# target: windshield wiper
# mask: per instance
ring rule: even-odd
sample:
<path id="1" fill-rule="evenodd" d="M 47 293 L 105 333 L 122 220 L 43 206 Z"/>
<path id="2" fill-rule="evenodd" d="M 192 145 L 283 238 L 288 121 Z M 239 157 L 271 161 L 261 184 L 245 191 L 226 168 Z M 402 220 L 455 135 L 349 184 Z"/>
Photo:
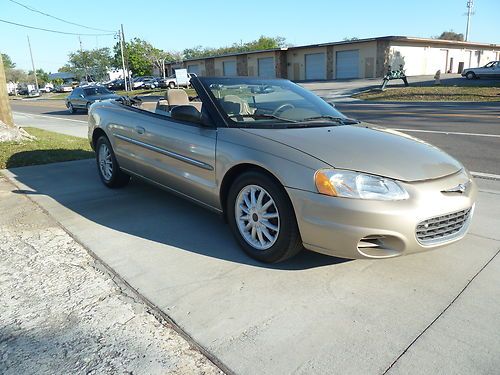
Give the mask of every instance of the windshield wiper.
<path id="1" fill-rule="evenodd" d="M 357 120 L 351 119 L 344 117 L 338 117 L 327 115 L 319 115 L 321 116 L 316 116 L 305 118 L 301 121 L 308 122 L 308 121 L 323 120 L 328 120 L 343 124 L 354 124 L 361 123 Z"/>
<path id="2" fill-rule="evenodd" d="M 299 122 L 299 121 L 281 117 L 271 114 L 242 114 L 240 115 L 231 115 L 228 117 L 233 118 L 241 117 L 245 118 L 262 119 L 267 119 L 267 118 L 271 119 L 282 120 L 280 121 L 295 123 Z"/>

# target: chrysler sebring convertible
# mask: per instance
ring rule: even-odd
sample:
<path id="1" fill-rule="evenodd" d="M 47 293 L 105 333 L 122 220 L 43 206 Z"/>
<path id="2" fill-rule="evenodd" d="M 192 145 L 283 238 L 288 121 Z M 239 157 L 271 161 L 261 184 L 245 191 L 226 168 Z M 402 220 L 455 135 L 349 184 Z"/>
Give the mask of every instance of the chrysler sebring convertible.
<path id="1" fill-rule="evenodd" d="M 132 177 L 145 180 L 223 215 L 237 241 L 248 255 L 262 262 L 278 262 L 293 256 L 304 248 L 325 254 L 348 258 L 386 258 L 421 252 L 450 244 L 464 237 L 472 218 L 477 188 L 471 176 L 462 164 L 438 148 L 408 135 L 348 118 L 316 95 L 287 80 L 240 77 L 192 77 L 191 83 L 196 92 L 196 97 L 188 97 L 184 90 L 170 89 L 159 102 L 141 102 L 138 98 L 125 98 L 94 103 L 89 110 L 89 140 L 96 153 L 98 174 L 108 188 L 124 187 Z"/>

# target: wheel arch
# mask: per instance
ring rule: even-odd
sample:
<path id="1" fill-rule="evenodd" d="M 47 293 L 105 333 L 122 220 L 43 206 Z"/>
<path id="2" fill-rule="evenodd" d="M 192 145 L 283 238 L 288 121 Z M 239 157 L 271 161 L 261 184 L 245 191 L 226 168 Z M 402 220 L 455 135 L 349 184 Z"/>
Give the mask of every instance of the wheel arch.
<path id="1" fill-rule="evenodd" d="M 277 176 L 267 169 L 263 167 L 256 164 L 248 163 L 242 163 L 233 166 L 226 172 L 223 178 L 220 186 L 219 193 L 221 207 L 224 213 L 226 212 L 227 200 L 228 194 L 231 186 L 234 181 L 242 174 L 251 171 L 259 172 L 269 177 L 273 180 L 280 186 L 288 200 L 291 202 L 290 198 L 287 193 L 283 183 L 279 179 Z"/>
<path id="2" fill-rule="evenodd" d="M 92 135 L 92 147 L 95 151 L 95 148 L 97 141 L 101 136 L 105 136 L 109 141 L 109 138 L 103 129 L 99 127 L 96 127 L 93 132 Z"/>

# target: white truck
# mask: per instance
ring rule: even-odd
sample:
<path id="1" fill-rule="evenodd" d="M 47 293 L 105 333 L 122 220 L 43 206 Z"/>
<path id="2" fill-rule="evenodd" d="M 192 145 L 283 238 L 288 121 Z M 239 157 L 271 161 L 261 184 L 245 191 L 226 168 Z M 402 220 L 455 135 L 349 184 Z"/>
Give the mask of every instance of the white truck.
<path id="1" fill-rule="evenodd" d="M 164 86 L 169 88 L 182 87 L 189 87 L 190 81 L 192 74 L 187 72 L 187 69 L 176 69 L 174 74 L 164 79 L 164 83 L 163 84 Z"/>

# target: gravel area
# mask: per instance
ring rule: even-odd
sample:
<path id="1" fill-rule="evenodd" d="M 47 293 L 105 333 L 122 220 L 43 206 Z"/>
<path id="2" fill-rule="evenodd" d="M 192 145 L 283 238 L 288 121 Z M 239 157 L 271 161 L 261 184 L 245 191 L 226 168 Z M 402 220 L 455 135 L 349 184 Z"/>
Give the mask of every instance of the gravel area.
<path id="1" fill-rule="evenodd" d="M 24 195 L 11 192 L 16 189 L 0 176 L 0 374 L 166 374 L 221 374 L 222 372 L 166 323 L 160 321 L 152 315 L 147 306 L 128 295 L 114 282 L 109 274 L 98 269 L 93 258 L 56 223 Z"/>

